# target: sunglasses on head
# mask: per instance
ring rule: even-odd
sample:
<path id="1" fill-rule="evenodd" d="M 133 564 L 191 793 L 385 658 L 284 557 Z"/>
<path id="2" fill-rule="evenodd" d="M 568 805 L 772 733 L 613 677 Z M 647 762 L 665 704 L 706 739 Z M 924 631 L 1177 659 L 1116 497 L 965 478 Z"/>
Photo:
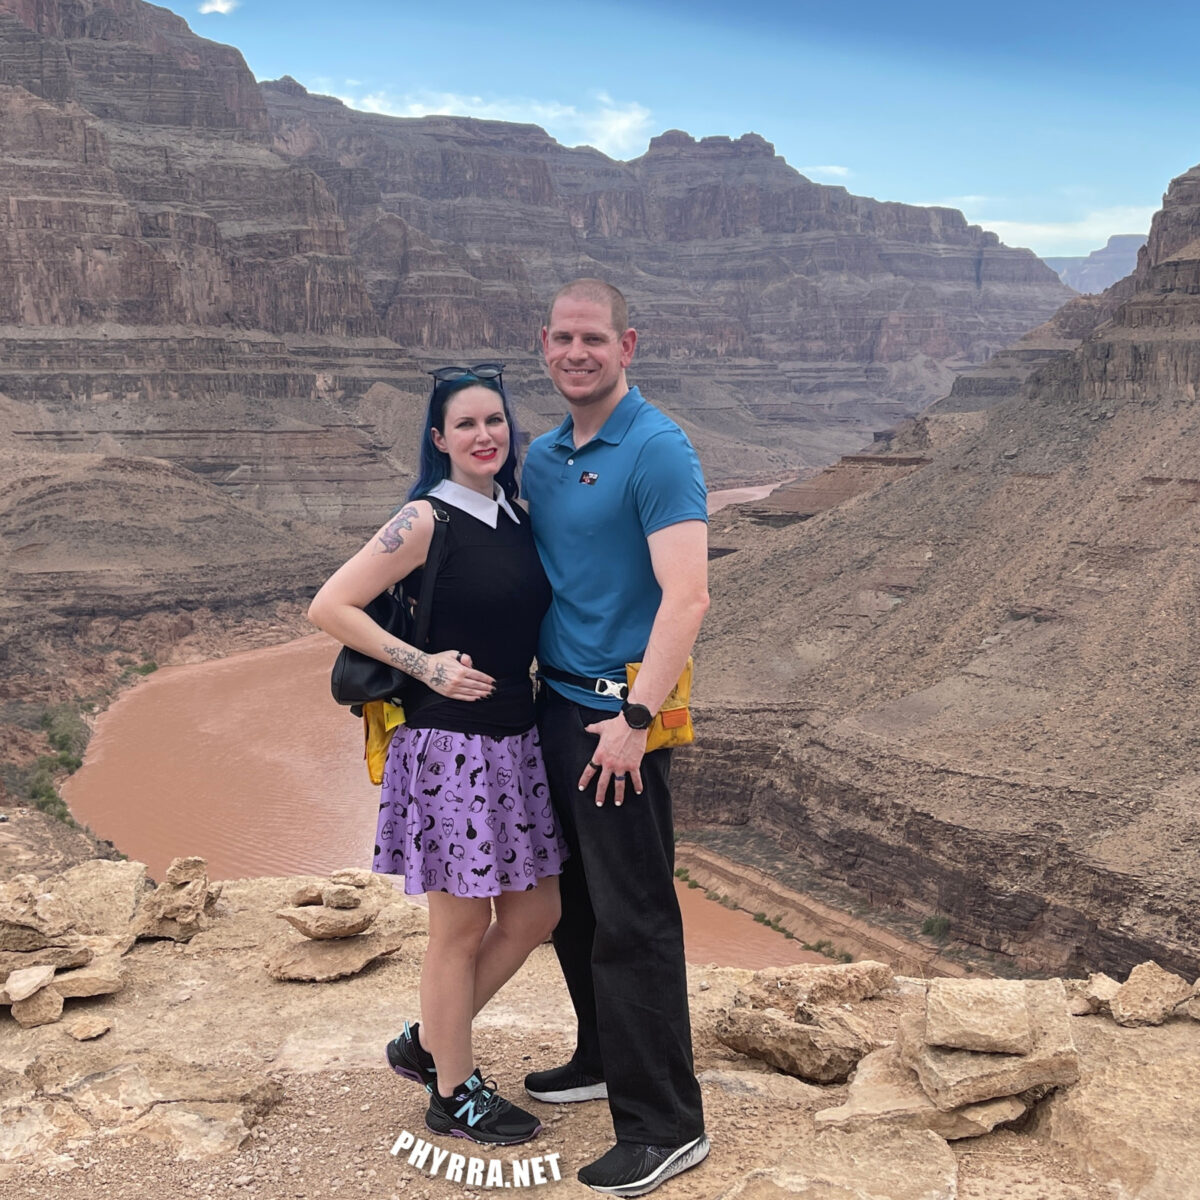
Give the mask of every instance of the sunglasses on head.
<path id="1" fill-rule="evenodd" d="M 437 383 L 457 381 L 464 378 L 475 378 L 481 380 L 500 379 L 505 366 L 503 362 L 483 362 L 470 367 L 464 366 L 444 366 L 427 372 Z"/>

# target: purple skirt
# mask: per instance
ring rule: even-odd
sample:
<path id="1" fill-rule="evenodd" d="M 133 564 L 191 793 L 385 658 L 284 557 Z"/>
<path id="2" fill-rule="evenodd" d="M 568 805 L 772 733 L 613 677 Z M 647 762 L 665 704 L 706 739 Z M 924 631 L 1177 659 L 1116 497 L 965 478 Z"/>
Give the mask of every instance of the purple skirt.
<path id="1" fill-rule="evenodd" d="M 560 874 L 567 851 L 555 821 L 536 727 L 518 735 L 498 738 L 403 726 L 396 728 L 389 747 L 382 784 L 373 865 L 374 872 L 404 876 L 406 894 L 440 891 L 471 898 L 493 897 L 504 891 L 531 890 L 543 876 Z"/>

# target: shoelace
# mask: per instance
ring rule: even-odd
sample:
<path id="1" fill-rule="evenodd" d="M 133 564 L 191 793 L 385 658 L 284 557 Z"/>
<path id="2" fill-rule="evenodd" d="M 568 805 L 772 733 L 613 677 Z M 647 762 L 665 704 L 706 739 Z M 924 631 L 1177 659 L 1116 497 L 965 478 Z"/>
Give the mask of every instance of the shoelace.
<path id="1" fill-rule="evenodd" d="M 503 1111 L 511 1105 L 499 1094 L 497 1084 L 494 1079 L 482 1080 L 478 1088 L 469 1094 L 474 1097 L 479 1097 L 477 1110 L 481 1116 Z"/>

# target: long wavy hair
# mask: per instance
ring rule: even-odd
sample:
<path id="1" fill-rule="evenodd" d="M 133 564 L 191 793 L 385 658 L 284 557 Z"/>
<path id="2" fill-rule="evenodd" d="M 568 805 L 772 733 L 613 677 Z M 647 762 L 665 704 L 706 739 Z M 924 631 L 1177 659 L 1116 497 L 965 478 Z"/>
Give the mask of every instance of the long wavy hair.
<path id="1" fill-rule="evenodd" d="M 430 395 L 422 434 L 419 476 L 407 495 L 409 500 L 425 495 L 435 486 L 450 476 L 450 457 L 435 446 L 431 433 L 435 429 L 444 434 L 445 411 L 449 400 L 457 393 L 469 387 L 483 387 L 496 392 L 500 397 L 509 432 L 510 443 L 507 458 L 494 477 L 510 501 L 517 499 L 519 490 L 516 474 L 519 456 L 518 451 L 519 433 L 501 378 L 482 379 L 469 374 L 448 382 L 435 382 Z"/>

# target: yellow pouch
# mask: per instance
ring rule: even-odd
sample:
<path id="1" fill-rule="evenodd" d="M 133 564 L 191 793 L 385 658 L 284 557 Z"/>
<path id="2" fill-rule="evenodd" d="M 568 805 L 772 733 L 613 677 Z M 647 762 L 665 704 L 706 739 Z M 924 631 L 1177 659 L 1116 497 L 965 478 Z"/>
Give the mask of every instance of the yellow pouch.
<path id="1" fill-rule="evenodd" d="M 689 706 L 694 667 L 693 660 L 690 655 L 682 674 L 650 725 L 646 747 L 647 752 L 666 747 L 672 747 L 690 744 L 694 741 L 694 729 Z M 626 667 L 628 684 L 631 690 L 642 663 L 628 663 Z"/>
<path id="2" fill-rule="evenodd" d="M 405 722 L 404 709 L 385 701 L 371 701 L 363 704 L 364 739 L 365 743 L 364 754 L 370 779 L 376 785 L 381 784 L 389 746 L 395 728 Z"/>

